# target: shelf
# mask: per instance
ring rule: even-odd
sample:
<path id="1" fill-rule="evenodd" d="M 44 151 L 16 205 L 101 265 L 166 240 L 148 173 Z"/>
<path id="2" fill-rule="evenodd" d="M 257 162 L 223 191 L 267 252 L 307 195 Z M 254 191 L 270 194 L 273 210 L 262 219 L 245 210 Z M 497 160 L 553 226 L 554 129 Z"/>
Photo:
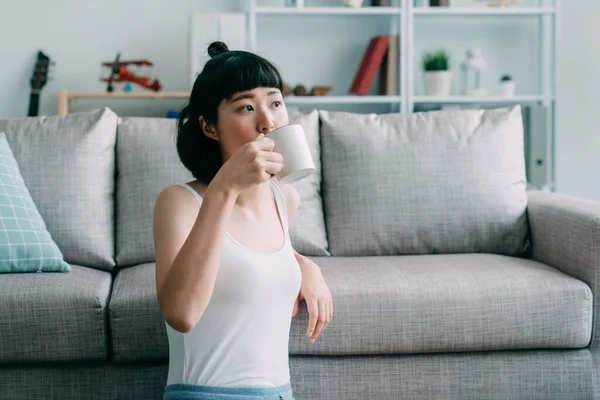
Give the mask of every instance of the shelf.
<path id="1" fill-rule="evenodd" d="M 340 7 L 271 7 L 259 6 L 255 9 L 257 15 L 303 15 L 307 14 L 316 15 L 340 15 L 349 16 L 372 15 L 401 15 L 401 8 L 397 7 L 361 7 L 355 8 L 338 6 Z"/>
<path id="2" fill-rule="evenodd" d="M 165 91 L 153 92 L 114 92 L 110 93 L 106 92 L 69 92 L 65 90 L 59 90 L 58 97 L 58 115 L 66 115 L 69 111 L 69 101 L 76 99 L 150 99 L 154 100 L 167 99 L 188 99 L 190 95 L 190 92 L 182 91 L 175 91 L 169 92 Z"/>
<path id="3" fill-rule="evenodd" d="M 416 15 L 443 16 L 520 16 L 554 14 L 556 9 L 553 7 L 533 7 L 529 8 L 521 7 L 504 7 L 468 8 L 454 7 L 423 7 L 412 9 L 412 13 Z"/>
<path id="4" fill-rule="evenodd" d="M 414 96 L 413 103 L 430 104 L 472 104 L 476 103 L 481 104 L 508 104 L 531 103 L 535 103 L 544 101 L 545 97 L 541 95 L 517 95 L 512 97 L 504 96 L 450 96 L 446 97 L 426 96 Z"/>
<path id="5" fill-rule="evenodd" d="M 117 98 L 121 99 L 126 98 L 140 98 L 155 99 L 178 98 L 188 98 L 190 94 L 189 92 L 117 92 L 107 93 L 109 92 L 89 93 L 75 93 L 68 92 L 67 96 L 69 100 L 79 98 L 85 98 L 89 99 L 96 98 Z"/>
<path id="6" fill-rule="evenodd" d="M 401 96 L 388 96 L 382 95 L 366 96 L 348 95 L 346 96 L 287 96 L 285 99 L 285 103 L 290 105 L 313 104 L 377 104 L 396 103 L 401 101 Z"/>

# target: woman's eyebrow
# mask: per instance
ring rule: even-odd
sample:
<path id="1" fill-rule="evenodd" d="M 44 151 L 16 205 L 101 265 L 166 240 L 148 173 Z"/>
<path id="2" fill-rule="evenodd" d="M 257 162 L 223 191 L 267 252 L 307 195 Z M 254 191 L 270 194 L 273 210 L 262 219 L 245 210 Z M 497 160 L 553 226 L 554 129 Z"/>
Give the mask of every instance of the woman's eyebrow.
<path id="1" fill-rule="evenodd" d="M 231 104 L 237 101 L 245 99 L 250 99 L 255 98 L 255 95 L 251 93 L 247 93 L 245 94 L 241 94 L 237 96 L 230 101 L 228 102 Z M 280 91 L 276 89 L 275 89 L 268 91 L 267 95 L 272 96 L 270 95 L 275 95 L 280 93 Z"/>
<path id="2" fill-rule="evenodd" d="M 242 94 L 234 98 L 229 102 L 230 104 L 240 100 L 251 98 L 252 98 L 256 97 L 253 95 L 255 94 L 249 93 L 245 94 Z"/>

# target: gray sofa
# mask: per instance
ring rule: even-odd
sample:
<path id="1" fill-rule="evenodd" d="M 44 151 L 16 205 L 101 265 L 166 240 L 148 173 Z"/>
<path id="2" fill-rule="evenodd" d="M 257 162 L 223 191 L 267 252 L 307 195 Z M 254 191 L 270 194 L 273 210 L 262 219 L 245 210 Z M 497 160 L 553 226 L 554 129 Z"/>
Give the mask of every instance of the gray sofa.
<path id="1" fill-rule="evenodd" d="M 291 113 L 291 122 L 303 124 L 318 168 L 315 175 L 295 184 L 302 199 L 291 233 L 294 247 L 320 265 L 334 299 L 335 317 L 315 345 L 304 336 L 308 317 L 304 306 L 292 323 L 290 349 L 292 384 L 297 399 L 591 399 L 596 391 L 598 360 L 597 280 L 600 267 L 600 204 L 553 193 L 527 191 L 520 107 L 483 111 L 449 111 L 414 114 L 365 115 L 336 112 Z M 73 270 L 69 273 L 7 274 L 0 276 L 0 399 L 159 399 L 166 379 L 169 346 L 155 293 L 151 212 L 157 195 L 167 185 L 192 179 L 176 157 L 174 120 L 119 117 L 107 108 L 62 116 L 0 120 L 32 196 L 51 233 Z"/>

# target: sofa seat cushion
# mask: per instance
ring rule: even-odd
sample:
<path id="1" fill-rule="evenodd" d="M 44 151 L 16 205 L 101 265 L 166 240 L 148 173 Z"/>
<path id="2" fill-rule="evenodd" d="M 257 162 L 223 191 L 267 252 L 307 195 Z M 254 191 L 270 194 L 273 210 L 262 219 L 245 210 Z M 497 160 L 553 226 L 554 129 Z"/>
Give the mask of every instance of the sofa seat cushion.
<path id="1" fill-rule="evenodd" d="M 109 324 L 112 341 L 112 347 L 113 363 L 124 363 L 144 361 L 167 361 L 169 352 L 165 323 L 159 307 L 156 294 L 155 263 L 149 263 L 121 269 L 115 278 L 109 306 Z"/>
<path id="2" fill-rule="evenodd" d="M 404 256 L 343 258 L 335 257 L 312 257 L 322 270 L 334 300 L 334 318 L 315 344 L 310 344 L 306 337 L 307 316 L 306 307 L 302 302 L 299 315 L 291 321 L 290 355 L 339 355 L 425 353 L 520 349 L 567 348 L 583 348 L 590 341 L 592 316 L 592 296 L 590 288 L 582 282 L 548 266 L 530 260 L 490 254 Z M 114 362 L 168 361 L 168 344 L 164 321 L 159 309 L 155 291 L 154 264 L 145 264 L 121 270 L 116 278 L 109 308 Z"/>
<path id="3" fill-rule="evenodd" d="M 322 270 L 334 299 L 334 317 L 321 337 L 312 345 L 306 339 L 306 308 L 301 306 L 301 312 L 292 325 L 290 344 L 290 354 L 327 354 L 332 355 L 449 352 L 519 349 L 566 348 L 581 348 L 587 346 L 591 337 L 592 309 L 592 292 L 586 284 L 544 264 L 525 259 L 489 254 L 403 256 L 348 258 L 313 258 Z"/>
<path id="4" fill-rule="evenodd" d="M 106 324 L 106 309 L 110 292 L 112 279 L 110 273 L 86 267 L 71 265 L 71 273 L 33 273 L 5 274 L 0 281 L 0 364 L 9 364 L 87 361 L 105 361 L 108 357 L 108 344 Z"/>

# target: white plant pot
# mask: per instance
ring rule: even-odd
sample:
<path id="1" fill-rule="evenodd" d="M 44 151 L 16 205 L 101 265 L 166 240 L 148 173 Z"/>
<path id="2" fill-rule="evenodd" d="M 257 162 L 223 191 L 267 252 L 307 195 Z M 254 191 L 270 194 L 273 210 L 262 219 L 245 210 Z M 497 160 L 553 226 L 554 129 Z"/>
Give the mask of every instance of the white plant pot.
<path id="1" fill-rule="evenodd" d="M 343 5 L 352 7 L 357 8 L 361 7 L 363 3 L 363 0 L 344 0 L 342 1 Z"/>
<path id="2" fill-rule="evenodd" d="M 515 95 L 516 87 L 516 85 L 514 81 L 505 81 L 501 83 L 502 88 L 502 92 L 504 96 L 511 97 Z"/>
<path id="3" fill-rule="evenodd" d="M 424 72 L 425 90 L 427 95 L 432 96 L 437 96 L 444 97 L 449 96 L 450 92 L 452 77 L 452 71 L 430 71 L 428 72 Z"/>

